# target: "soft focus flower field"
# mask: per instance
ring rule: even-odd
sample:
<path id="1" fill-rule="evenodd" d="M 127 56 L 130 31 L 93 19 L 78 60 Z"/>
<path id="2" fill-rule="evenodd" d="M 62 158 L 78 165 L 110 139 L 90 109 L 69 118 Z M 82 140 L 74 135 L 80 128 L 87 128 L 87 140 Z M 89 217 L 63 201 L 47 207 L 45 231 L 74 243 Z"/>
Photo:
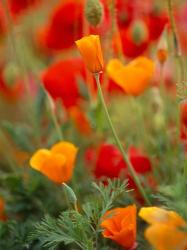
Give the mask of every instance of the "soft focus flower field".
<path id="1" fill-rule="evenodd" d="M 187 0 L 14 0 L 0 0 L 0 250 L 37 250 L 42 249 L 75 250 L 187 250 L 187 72 Z"/>

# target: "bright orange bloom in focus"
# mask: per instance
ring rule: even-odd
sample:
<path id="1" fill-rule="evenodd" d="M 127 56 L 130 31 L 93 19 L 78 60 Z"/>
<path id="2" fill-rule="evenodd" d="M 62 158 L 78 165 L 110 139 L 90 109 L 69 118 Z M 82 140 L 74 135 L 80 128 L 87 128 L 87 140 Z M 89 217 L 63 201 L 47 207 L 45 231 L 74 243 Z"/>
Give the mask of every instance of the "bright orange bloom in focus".
<path id="1" fill-rule="evenodd" d="M 138 57 L 126 65 L 123 65 L 121 61 L 117 59 L 111 59 L 108 64 L 107 67 L 107 72 L 110 78 L 125 91 L 125 93 L 135 96 L 139 95 L 149 86 L 151 78 L 153 77 L 154 69 L 154 65 L 153 61 L 145 57 L 141 56 L 142 57 Z"/>
<path id="2" fill-rule="evenodd" d="M 139 216 L 143 219 L 148 223 L 151 224 L 145 232 L 145 237 L 156 250 L 186 250 L 187 248 L 187 224 L 182 217 L 179 216 L 176 212 L 172 211 L 168 211 L 161 208 L 155 207 L 147 207 L 140 209 Z"/>
<path id="3" fill-rule="evenodd" d="M 5 204 L 4 206 L 4 201 L 1 197 L 0 200 L 0 221 L 5 221 L 6 220 L 6 216 L 4 212 L 4 208 Z"/>
<path id="4" fill-rule="evenodd" d="M 90 36 L 86 36 L 75 42 L 79 50 L 88 69 L 93 73 L 98 73 L 102 71 L 104 66 L 104 62 L 102 52 L 100 41 L 100 39 L 98 35 L 88 35 Z"/>
<path id="5" fill-rule="evenodd" d="M 131 248 L 135 244 L 136 236 L 136 207 L 135 205 L 131 205 L 125 208 L 116 208 L 109 211 L 105 214 L 102 222 L 100 227 L 104 228 L 103 235 L 106 239 L 107 238 L 111 239 L 116 242 L 120 245 L 126 248 Z"/>
<path id="6" fill-rule="evenodd" d="M 46 176 L 51 180 L 57 183 L 59 183 L 68 182 L 71 178 L 73 173 L 75 158 L 76 158 L 77 150 L 78 150 L 74 145 L 70 143 L 65 141 L 62 141 L 58 143 L 52 146 L 53 147 L 49 150 L 45 149 L 40 149 L 37 151 L 35 153 L 32 157 L 30 161 L 30 163 L 31 167 L 37 170 Z"/>

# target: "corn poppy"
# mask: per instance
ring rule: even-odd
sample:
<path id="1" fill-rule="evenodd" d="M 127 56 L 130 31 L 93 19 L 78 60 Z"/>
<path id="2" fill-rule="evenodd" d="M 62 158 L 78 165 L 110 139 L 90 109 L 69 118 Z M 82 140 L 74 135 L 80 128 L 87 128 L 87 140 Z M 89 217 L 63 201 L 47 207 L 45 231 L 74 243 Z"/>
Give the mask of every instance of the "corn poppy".
<path id="1" fill-rule="evenodd" d="M 82 34 L 83 24 L 82 26 L 83 6 L 83 1 L 81 0 L 73 1 L 75 0 L 60 0 L 58 5 L 53 8 L 50 15 L 49 20 L 44 27 L 39 30 L 37 36 L 37 40 L 38 46 L 42 48 L 46 52 L 57 52 L 61 50 L 72 48 L 75 40 L 81 38 Z"/>
<path id="2" fill-rule="evenodd" d="M 20 14 L 29 7 L 39 2 L 41 0 L 8 0 L 10 11 L 13 15 L 16 15 Z"/>
<path id="3" fill-rule="evenodd" d="M 145 23 L 143 25 L 143 20 L 142 23 L 142 27 L 138 28 L 134 27 L 136 26 L 136 22 L 139 23 L 137 22 L 139 21 L 135 21 L 131 23 L 128 28 L 122 29 L 120 29 L 120 33 L 122 46 L 122 50 L 124 55 L 129 58 L 134 58 L 143 54 L 148 48 L 150 44 L 149 36 L 148 33 L 148 29 Z"/>
<path id="4" fill-rule="evenodd" d="M 92 148 L 88 148 L 88 149 L 85 154 L 85 155 L 86 164 L 89 164 L 96 178 L 119 178 L 120 176 L 125 174 L 125 176 L 129 178 L 131 180 L 129 175 L 128 173 L 127 166 L 121 154 L 121 153 L 117 147 L 111 144 L 103 143 L 97 148 L 99 149 Z M 145 154 L 139 149 L 133 146 L 131 146 L 128 151 L 128 155 L 131 162 L 135 170 L 138 174 L 146 174 L 150 172 L 151 172 L 151 164 L 150 160 L 146 154 Z M 137 186 L 133 183 L 135 182 L 130 182 L 130 187 L 134 188 Z"/>
<path id="5" fill-rule="evenodd" d="M 158 39 L 162 33 L 165 27 L 168 22 L 168 18 L 167 14 L 163 11 L 161 10 L 159 11 L 155 9 L 152 9 L 149 14 L 145 17 L 145 21 L 147 25 L 149 32 L 149 39 L 152 41 L 154 41 Z"/>
<path id="6" fill-rule="evenodd" d="M 42 77 L 42 81 L 44 85 L 44 86 L 51 96 L 55 99 L 61 99 L 65 107 L 67 108 L 78 105 L 81 100 L 82 100 L 82 96 L 80 94 L 78 86 L 78 79 L 84 79 L 84 81 L 86 77 L 84 64 L 82 60 L 75 58 L 71 58 L 73 59 L 67 59 L 56 62 L 51 65 L 43 72 Z"/>

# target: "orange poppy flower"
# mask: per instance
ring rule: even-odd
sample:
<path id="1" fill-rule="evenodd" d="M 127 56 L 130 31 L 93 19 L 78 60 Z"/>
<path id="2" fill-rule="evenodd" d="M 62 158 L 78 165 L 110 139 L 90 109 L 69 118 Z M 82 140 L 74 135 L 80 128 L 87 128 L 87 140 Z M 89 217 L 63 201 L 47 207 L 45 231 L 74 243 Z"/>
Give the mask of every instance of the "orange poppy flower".
<path id="1" fill-rule="evenodd" d="M 120 60 L 116 59 L 114 59 L 110 60 L 107 66 L 107 72 L 110 78 L 125 91 L 125 93 L 129 94 L 130 95 L 136 96 L 140 94 L 149 86 L 151 78 L 153 77 L 154 69 L 154 65 L 153 61 L 145 57 L 141 56 L 142 57 L 138 57 L 126 65 L 123 65 Z"/>
<path id="2" fill-rule="evenodd" d="M 98 35 L 88 35 L 90 36 L 86 36 L 75 42 L 79 50 L 88 69 L 93 73 L 98 73 L 102 71 L 104 66 L 104 62 L 102 52 L 100 41 L 100 39 Z"/>
<path id="3" fill-rule="evenodd" d="M 116 208 L 109 211 L 104 215 L 103 220 L 100 227 L 104 228 L 103 235 L 106 239 L 107 238 L 111 239 L 116 242 L 120 245 L 126 248 L 131 248 L 135 244 L 136 236 L 136 207 L 135 205 L 131 205 L 125 208 Z"/>
<path id="4" fill-rule="evenodd" d="M 40 149 L 37 151 L 35 153 L 32 157 L 30 161 L 30 163 L 31 167 L 37 170 L 46 176 L 51 180 L 57 183 L 59 183 L 68 182 L 71 178 L 73 173 L 74 165 L 75 160 L 77 152 L 77 148 L 72 144 L 68 142 L 62 141 L 58 143 L 52 146 L 53 147 L 49 150 L 45 149 Z"/>
<path id="5" fill-rule="evenodd" d="M 156 250 L 186 250 L 187 248 L 187 231 L 181 229 L 185 229 L 187 228 L 187 224 L 182 217 L 177 214 L 177 213 L 173 211 L 169 211 L 156 207 L 149 207 L 147 208 L 142 208 L 139 213 L 139 216 L 143 219 L 148 223 L 151 224 L 145 232 L 145 237 Z"/>

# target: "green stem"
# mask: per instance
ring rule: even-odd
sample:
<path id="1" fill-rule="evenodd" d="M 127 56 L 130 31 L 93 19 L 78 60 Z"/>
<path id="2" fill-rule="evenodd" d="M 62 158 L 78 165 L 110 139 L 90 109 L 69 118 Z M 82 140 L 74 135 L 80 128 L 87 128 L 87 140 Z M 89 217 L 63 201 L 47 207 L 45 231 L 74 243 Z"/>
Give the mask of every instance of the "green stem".
<path id="1" fill-rule="evenodd" d="M 104 98 L 101 87 L 99 78 L 99 74 L 97 73 L 98 74 L 94 74 L 96 81 L 98 90 L 98 94 L 102 104 L 104 111 L 110 127 L 112 131 L 114 137 L 117 145 L 122 154 L 123 158 L 127 165 L 129 171 L 132 177 L 144 199 L 148 205 L 152 205 L 151 204 L 148 197 L 147 196 L 136 173 L 127 155 L 125 152 L 123 147 L 118 136 L 114 127 L 108 111 Z"/>
<path id="2" fill-rule="evenodd" d="M 63 140 L 63 136 L 62 131 L 59 124 L 55 113 L 52 106 L 52 100 L 48 93 L 45 91 L 46 95 L 47 95 L 47 99 L 49 106 L 51 114 L 51 117 L 53 121 L 55 128 L 59 138 L 59 140 Z"/>

